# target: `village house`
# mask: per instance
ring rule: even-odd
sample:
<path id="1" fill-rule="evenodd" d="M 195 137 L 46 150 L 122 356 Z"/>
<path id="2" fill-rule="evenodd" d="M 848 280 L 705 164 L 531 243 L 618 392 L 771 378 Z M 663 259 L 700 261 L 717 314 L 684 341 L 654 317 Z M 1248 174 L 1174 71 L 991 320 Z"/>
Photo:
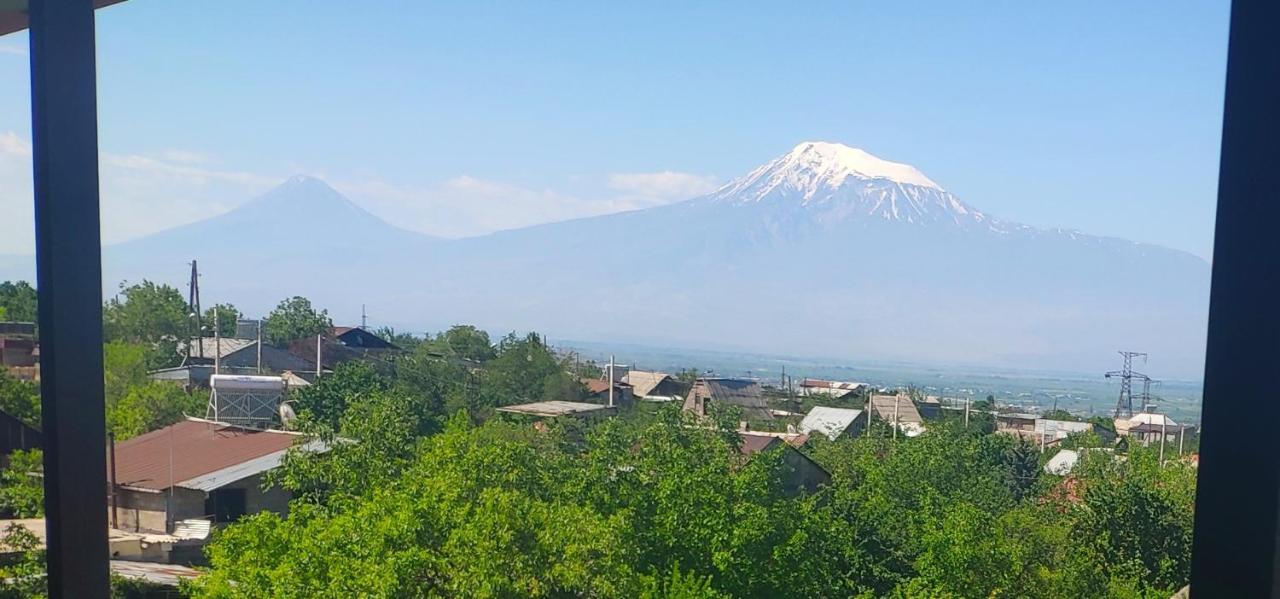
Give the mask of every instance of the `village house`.
<path id="1" fill-rule="evenodd" d="M 1183 427 L 1164 414 L 1148 411 L 1135 414 L 1129 419 L 1115 419 L 1116 434 L 1135 438 L 1145 443 L 1158 442 L 1162 437 L 1167 441 L 1176 440 Z"/>
<path id="2" fill-rule="evenodd" d="M 849 399 L 870 387 L 866 383 L 852 382 L 832 381 L 806 378 L 800 382 L 800 396 L 812 396 L 816 395 L 825 396 L 835 399 Z"/>
<path id="3" fill-rule="evenodd" d="M 741 432 L 740 454 L 747 459 L 762 452 L 779 451 L 784 452 L 782 460 L 789 467 L 784 482 L 788 495 L 812 494 L 820 487 L 830 482 L 831 476 L 825 469 L 779 436 L 745 432 Z"/>
<path id="4" fill-rule="evenodd" d="M 360 360 L 375 363 L 388 361 L 402 351 L 399 347 L 359 327 L 333 327 L 321 336 L 293 340 L 288 343 L 288 352 L 309 364 L 310 371 L 315 372 L 317 357 L 317 344 L 319 344 L 319 359 L 322 370 L 331 370 L 341 363 Z"/>
<path id="5" fill-rule="evenodd" d="M 588 394 L 584 401 L 606 405 L 610 405 L 609 390 L 610 386 L 608 381 L 591 378 L 582 378 L 581 381 L 586 388 Z M 612 406 L 630 406 L 634 401 L 634 392 L 631 385 L 619 382 L 615 382 L 613 386 L 613 393 Z"/>
<path id="6" fill-rule="evenodd" d="M 761 392 L 760 384 L 749 380 L 725 378 L 698 378 L 692 386 L 684 401 L 683 410 L 695 413 L 699 416 L 707 416 L 709 404 L 716 404 L 741 407 L 743 419 L 747 421 L 756 420 L 773 420 L 772 414 Z"/>
<path id="7" fill-rule="evenodd" d="M 16 322 L 0 322 L 0 369 L 4 369 L 11 376 L 20 380 L 39 381 L 39 346 L 36 336 L 36 327 L 34 323 Z"/>
<path id="8" fill-rule="evenodd" d="M 809 435 L 820 433 L 833 441 L 843 437 L 854 437 L 861 433 L 866 423 L 866 416 L 863 410 L 816 406 L 800 422 L 798 429 L 802 434 Z"/>
<path id="9" fill-rule="evenodd" d="M 1021 434 L 1030 435 L 1034 433 L 1036 429 L 1036 422 L 1039 418 L 1038 414 L 1021 413 L 999 413 L 995 415 L 997 431 L 1012 434 Z"/>
<path id="10" fill-rule="evenodd" d="M 242 428 L 204 419 L 188 418 L 184 421 L 117 443 L 106 466 L 113 499 L 109 509 L 114 528 L 157 533 L 171 533 L 183 521 L 202 520 L 216 524 L 231 522 L 242 516 L 267 511 L 284 514 L 287 510 L 290 493 L 278 487 L 263 489 L 263 475 L 280 465 L 287 451 L 296 446 L 312 451 L 324 451 L 320 442 L 308 442 L 300 433 Z"/>
<path id="11" fill-rule="evenodd" d="M 691 385 L 676 379 L 669 374 L 653 371 L 631 370 L 623 377 L 623 381 L 632 386 L 636 397 L 648 401 L 675 401 L 683 399 L 689 392 Z"/>
<path id="12" fill-rule="evenodd" d="M 901 395 L 873 395 L 870 400 L 870 408 L 871 416 L 894 426 L 904 434 L 909 437 L 917 436 L 925 431 L 922 417 L 909 397 Z"/>
<path id="13" fill-rule="evenodd" d="M 233 337 L 226 338 L 202 337 L 179 345 L 178 352 L 182 359 L 181 366 L 151 371 L 148 376 L 153 380 L 168 381 L 182 384 L 186 389 L 207 388 L 215 369 L 224 374 L 245 374 L 293 372 L 314 373 L 314 363 L 303 360 L 282 349 L 263 343 L 260 348 L 257 339 Z"/>

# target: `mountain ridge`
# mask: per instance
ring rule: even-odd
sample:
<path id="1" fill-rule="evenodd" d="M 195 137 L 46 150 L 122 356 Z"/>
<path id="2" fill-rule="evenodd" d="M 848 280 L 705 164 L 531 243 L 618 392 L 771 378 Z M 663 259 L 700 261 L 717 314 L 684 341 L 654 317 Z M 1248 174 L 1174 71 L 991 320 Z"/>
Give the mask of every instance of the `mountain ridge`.
<path id="1" fill-rule="evenodd" d="M 263 314 L 284 296 L 305 295 L 338 314 L 358 314 L 360 305 L 374 306 L 376 320 L 416 330 L 469 321 L 495 330 L 536 329 L 557 337 L 705 346 L 802 355 L 870 355 L 917 362 L 984 361 L 998 367 L 1107 368 L 1116 347 L 1136 347 L 1166 358 L 1175 372 L 1192 373 L 1202 367 L 1209 267 L 1201 257 L 1179 250 L 1063 229 L 1042 229 L 994 218 L 963 202 L 911 167 L 843 146 L 806 142 L 702 197 L 646 209 L 531 226 L 460 239 L 439 239 L 393 227 L 315 178 L 297 177 L 223 215 L 104 249 L 104 282 L 110 290 L 118 281 L 147 278 L 185 288 L 186 261 L 199 258 L 206 296 L 233 302 L 250 314 Z"/>

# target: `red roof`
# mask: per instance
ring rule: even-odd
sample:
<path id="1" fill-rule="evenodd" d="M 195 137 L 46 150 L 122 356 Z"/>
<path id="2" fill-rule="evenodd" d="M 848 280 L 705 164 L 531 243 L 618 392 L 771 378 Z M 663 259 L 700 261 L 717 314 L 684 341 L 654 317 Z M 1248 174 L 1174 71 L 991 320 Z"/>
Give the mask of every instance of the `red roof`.
<path id="1" fill-rule="evenodd" d="M 783 442 L 780 438 L 774 436 L 764 435 L 755 435 L 748 433 L 740 433 L 742 441 L 739 449 L 742 454 L 749 456 L 769 448 L 775 444 Z"/>
<path id="2" fill-rule="evenodd" d="M 178 483 L 227 468 L 287 449 L 300 439 L 300 435 L 278 431 L 259 431 L 196 419 L 188 420 L 118 443 L 116 449 L 117 485 L 156 490 L 164 490 Z"/>

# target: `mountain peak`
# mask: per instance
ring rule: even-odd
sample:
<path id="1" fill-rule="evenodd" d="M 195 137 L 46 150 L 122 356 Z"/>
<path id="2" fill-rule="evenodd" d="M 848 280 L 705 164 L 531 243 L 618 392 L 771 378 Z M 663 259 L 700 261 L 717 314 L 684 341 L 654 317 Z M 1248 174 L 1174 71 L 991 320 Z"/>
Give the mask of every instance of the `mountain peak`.
<path id="1" fill-rule="evenodd" d="M 942 190 L 940 186 L 912 166 L 882 159 L 864 150 L 837 143 L 818 141 L 800 143 L 781 159 L 790 167 L 810 169 L 825 176 L 828 180 L 841 179 L 850 176 L 867 179 L 886 179 L 900 183 Z"/>

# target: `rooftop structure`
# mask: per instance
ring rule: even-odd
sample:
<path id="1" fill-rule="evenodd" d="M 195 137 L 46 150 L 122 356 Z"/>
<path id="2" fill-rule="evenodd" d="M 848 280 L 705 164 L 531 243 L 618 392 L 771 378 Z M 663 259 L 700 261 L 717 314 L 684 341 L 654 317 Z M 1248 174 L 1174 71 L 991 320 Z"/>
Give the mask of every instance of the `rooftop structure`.
<path id="1" fill-rule="evenodd" d="M 181 422 L 116 444 L 116 482 L 122 487 L 158 492 L 174 487 L 207 491 L 278 466 L 286 451 L 295 445 L 305 442 L 301 434 L 291 432 L 247 429 L 204 419 L 188 418 Z"/>
<path id="2" fill-rule="evenodd" d="M 801 395 L 824 395 L 839 399 L 855 394 L 861 390 L 869 388 L 867 384 L 859 382 L 832 381 L 806 378 L 800 384 Z"/>
<path id="3" fill-rule="evenodd" d="M 831 440 L 835 440 L 845 435 L 856 436 L 865 424 L 866 418 L 863 410 L 816 406 L 800 422 L 799 431 L 804 434 L 821 433 Z"/>
<path id="4" fill-rule="evenodd" d="M 746 432 L 741 432 L 740 454 L 747 459 L 762 452 L 778 450 L 785 452 L 782 458 L 788 468 L 784 481 L 789 495 L 814 492 L 821 486 L 830 482 L 830 473 L 802 452 L 797 449 L 781 436 Z"/>
<path id="5" fill-rule="evenodd" d="M 870 400 L 870 408 L 875 418 L 894 425 L 908 437 L 916 436 L 924 432 L 923 419 L 910 398 L 900 395 L 873 395 Z"/>
<path id="6" fill-rule="evenodd" d="M 632 386 L 637 397 L 654 401 L 669 401 L 683 398 L 689 391 L 690 385 L 678 380 L 666 373 L 652 371 L 630 370 L 622 380 Z"/>
<path id="7" fill-rule="evenodd" d="M 708 402 L 736 406 L 742 409 L 744 418 L 748 420 L 774 420 L 770 410 L 761 393 L 759 384 L 749 380 L 724 378 L 699 378 L 693 385 L 686 398 L 683 407 L 684 411 L 691 411 L 700 416 L 706 416 Z"/>
<path id="8" fill-rule="evenodd" d="M 579 402 L 561 401 L 546 401 L 500 407 L 496 411 L 507 413 L 547 418 L 566 416 L 608 416 L 614 413 L 615 409 L 603 405 Z"/>

